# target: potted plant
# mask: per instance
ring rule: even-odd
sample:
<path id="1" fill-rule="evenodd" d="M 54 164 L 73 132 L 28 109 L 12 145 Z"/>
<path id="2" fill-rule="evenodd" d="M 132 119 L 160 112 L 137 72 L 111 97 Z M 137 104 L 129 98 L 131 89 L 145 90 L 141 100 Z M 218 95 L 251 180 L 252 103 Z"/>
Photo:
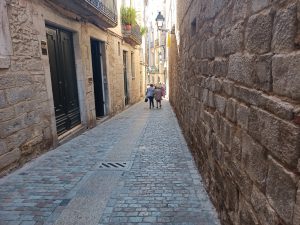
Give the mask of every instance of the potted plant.
<path id="1" fill-rule="evenodd" d="M 130 30 L 132 25 L 135 25 L 136 21 L 136 10 L 134 8 L 130 7 L 126 7 L 122 6 L 121 9 L 121 22 L 125 27 L 126 30 Z"/>
<path id="2" fill-rule="evenodd" d="M 148 31 L 147 27 L 143 27 L 143 26 L 140 28 L 140 32 L 142 36 L 145 35 Z"/>

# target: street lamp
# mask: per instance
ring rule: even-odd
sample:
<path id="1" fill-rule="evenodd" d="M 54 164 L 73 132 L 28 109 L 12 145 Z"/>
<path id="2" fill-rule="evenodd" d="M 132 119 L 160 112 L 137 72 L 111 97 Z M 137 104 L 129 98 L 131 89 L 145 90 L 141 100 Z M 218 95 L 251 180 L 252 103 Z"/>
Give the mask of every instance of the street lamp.
<path id="1" fill-rule="evenodd" d="M 164 16 L 160 13 L 162 12 L 159 12 L 156 18 L 156 23 L 159 31 L 160 30 L 161 30 L 163 26 L 163 24 L 165 20 Z"/>

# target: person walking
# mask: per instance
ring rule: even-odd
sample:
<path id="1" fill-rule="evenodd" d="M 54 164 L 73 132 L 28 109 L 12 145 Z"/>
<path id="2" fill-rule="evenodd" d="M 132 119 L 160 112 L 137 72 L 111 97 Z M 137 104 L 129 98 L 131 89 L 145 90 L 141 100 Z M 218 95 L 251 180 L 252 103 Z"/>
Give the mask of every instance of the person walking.
<path id="1" fill-rule="evenodd" d="M 157 86 L 155 88 L 154 95 L 156 102 L 156 108 L 158 108 L 158 104 L 161 109 L 162 91 L 161 87 Z"/>
<path id="2" fill-rule="evenodd" d="M 162 93 L 162 97 L 165 98 L 166 92 L 166 87 L 164 83 L 163 83 L 161 87 Z"/>
<path id="3" fill-rule="evenodd" d="M 153 84 L 149 84 L 151 85 L 147 88 L 146 93 L 146 95 L 149 100 L 149 107 L 151 110 L 151 105 L 154 109 L 154 100 L 153 102 L 154 94 L 154 90 L 155 90 L 153 86 Z"/>

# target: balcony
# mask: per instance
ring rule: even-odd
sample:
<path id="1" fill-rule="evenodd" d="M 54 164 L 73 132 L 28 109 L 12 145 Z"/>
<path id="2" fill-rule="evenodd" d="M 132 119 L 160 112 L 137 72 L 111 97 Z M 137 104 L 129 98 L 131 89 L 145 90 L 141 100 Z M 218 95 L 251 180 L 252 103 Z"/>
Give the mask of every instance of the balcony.
<path id="1" fill-rule="evenodd" d="M 133 26 L 132 25 L 131 29 L 126 29 L 126 27 L 124 26 L 122 26 L 122 32 L 124 40 L 129 44 L 133 46 L 137 45 L 141 45 L 142 41 L 142 36 L 140 32 L 140 27 L 137 25 Z"/>
<path id="2" fill-rule="evenodd" d="M 116 5 L 116 0 L 47 0 L 52 6 L 59 10 L 62 9 L 73 12 L 75 15 L 71 16 L 75 19 L 78 19 L 92 23 L 99 27 L 104 28 L 104 29 L 117 26 L 118 21 Z"/>

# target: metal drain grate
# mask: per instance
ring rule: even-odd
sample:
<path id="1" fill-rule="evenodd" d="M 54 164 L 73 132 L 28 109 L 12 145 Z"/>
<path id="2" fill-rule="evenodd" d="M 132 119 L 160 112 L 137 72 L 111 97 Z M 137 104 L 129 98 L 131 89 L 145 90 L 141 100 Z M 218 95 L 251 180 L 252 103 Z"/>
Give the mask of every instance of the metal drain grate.
<path id="1" fill-rule="evenodd" d="M 125 162 L 104 162 L 100 164 L 99 167 L 99 168 L 108 169 L 126 169 L 127 167 L 127 163 Z"/>

